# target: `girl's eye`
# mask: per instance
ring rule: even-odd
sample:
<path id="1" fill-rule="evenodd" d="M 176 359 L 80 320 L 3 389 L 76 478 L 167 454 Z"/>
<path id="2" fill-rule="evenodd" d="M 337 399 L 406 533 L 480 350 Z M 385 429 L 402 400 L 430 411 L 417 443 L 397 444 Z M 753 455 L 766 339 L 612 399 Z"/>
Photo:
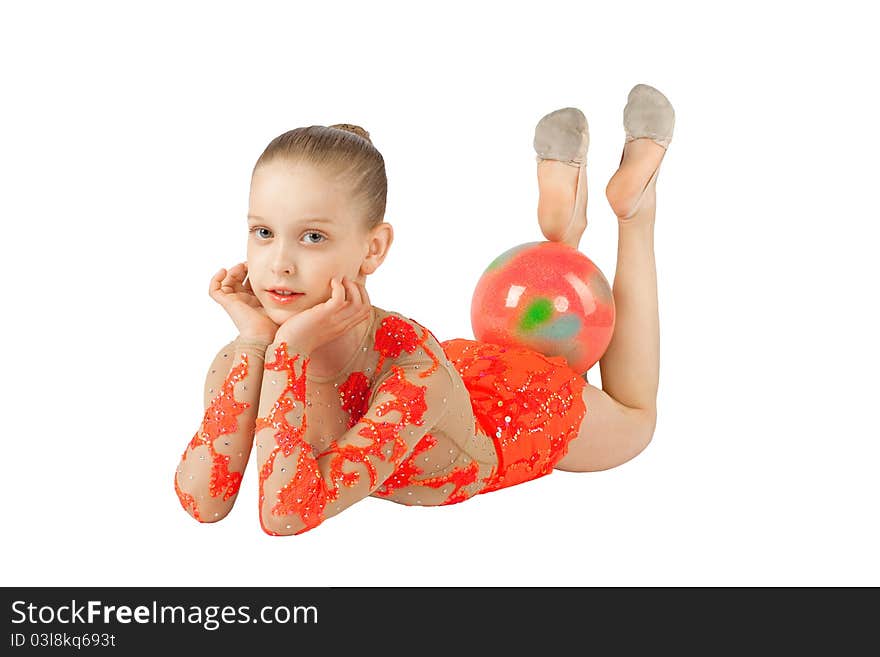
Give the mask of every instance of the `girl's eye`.
<path id="1" fill-rule="evenodd" d="M 264 227 L 255 227 L 257 226 L 249 228 L 249 233 L 256 234 L 259 239 L 269 239 L 272 235 L 271 230 Z M 310 231 L 304 234 L 307 236 L 316 236 L 320 238 L 320 240 L 313 241 L 311 240 L 307 240 L 308 243 L 313 244 L 318 244 L 327 239 L 323 234 L 315 231 Z"/>
<path id="2" fill-rule="evenodd" d="M 250 233 L 255 233 L 260 237 L 264 238 L 268 238 L 270 236 L 260 234 L 260 231 L 265 231 L 270 233 L 272 232 L 263 227 L 251 227 L 249 230 Z"/>

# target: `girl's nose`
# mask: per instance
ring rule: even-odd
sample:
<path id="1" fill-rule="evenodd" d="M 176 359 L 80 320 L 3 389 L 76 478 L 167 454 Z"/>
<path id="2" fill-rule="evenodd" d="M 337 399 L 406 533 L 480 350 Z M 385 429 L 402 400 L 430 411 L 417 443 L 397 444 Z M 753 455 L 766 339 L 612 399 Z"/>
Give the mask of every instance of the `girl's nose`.
<path id="1" fill-rule="evenodd" d="M 291 255 L 287 250 L 282 247 L 277 249 L 272 258 L 272 269 L 274 274 L 279 275 L 292 275 L 294 268 Z"/>

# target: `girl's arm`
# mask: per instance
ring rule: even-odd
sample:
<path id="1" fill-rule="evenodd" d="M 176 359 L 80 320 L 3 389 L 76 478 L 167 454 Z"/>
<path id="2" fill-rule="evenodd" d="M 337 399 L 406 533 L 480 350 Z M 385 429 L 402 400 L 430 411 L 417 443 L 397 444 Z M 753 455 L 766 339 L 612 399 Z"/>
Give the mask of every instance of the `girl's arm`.
<path id="1" fill-rule="evenodd" d="M 446 369 L 439 367 L 436 353 L 409 354 L 395 361 L 381 378 L 372 384 L 370 400 L 352 400 L 352 404 L 362 403 L 363 413 L 357 422 L 320 454 L 303 438 L 309 424 L 309 411 L 305 403 L 309 357 L 301 354 L 288 354 L 286 341 L 271 345 L 267 353 L 255 438 L 258 452 L 261 527 L 269 535 L 291 535 L 305 532 L 374 492 L 389 477 L 444 414 L 453 383 Z"/>
<path id="2" fill-rule="evenodd" d="M 253 442 L 254 426 L 259 398 L 265 354 L 269 343 L 239 337 L 218 352 L 206 376 L 204 403 L 206 409 L 200 426 L 184 451 L 174 479 L 175 490 L 182 506 L 192 517 L 201 522 L 215 522 L 226 516 L 234 505 Z"/>

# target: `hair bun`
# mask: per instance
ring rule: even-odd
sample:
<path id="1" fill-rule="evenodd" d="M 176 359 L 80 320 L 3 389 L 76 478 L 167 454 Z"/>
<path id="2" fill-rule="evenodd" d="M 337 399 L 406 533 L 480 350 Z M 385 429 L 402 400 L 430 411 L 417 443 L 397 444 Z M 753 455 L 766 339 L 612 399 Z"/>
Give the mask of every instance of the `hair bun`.
<path id="1" fill-rule="evenodd" d="M 335 124 L 328 127 L 342 130 L 356 134 L 372 144 L 369 134 L 365 129 L 357 125 L 353 124 L 341 123 L 343 124 Z"/>

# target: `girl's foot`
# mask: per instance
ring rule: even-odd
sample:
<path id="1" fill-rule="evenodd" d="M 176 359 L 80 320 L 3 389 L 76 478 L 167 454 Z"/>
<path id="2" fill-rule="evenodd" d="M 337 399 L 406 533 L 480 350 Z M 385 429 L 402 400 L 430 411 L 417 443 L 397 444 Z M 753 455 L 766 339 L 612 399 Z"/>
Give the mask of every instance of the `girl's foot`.
<path id="1" fill-rule="evenodd" d="M 536 153 L 538 183 L 539 187 L 538 220 L 543 234 L 550 241 L 562 242 L 576 248 L 587 225 L 586 210 L 587 199 L 586 156 L 589 144 L 589 130 L 586 118 L 580 110 L 570 107 L 557 110 L 544 116 L 536 126 L 533 145 Z"/>
<path id="2" fill-rule="evenodd" d="M 656 207 L 656 181 L 659 171 L 659 165 L 665 154 L 665 150 L 649 138 L 641 138 L 625 143 L 620 165 L 606 187 L 606 196 L 618 220 L 630 220 L 639 210 L 649 210 Z"/>
<path id="3" fill-rule="evenodd" d="M 631 219 L 638 211 L 654 209 L 656 200 L 656 183 L 660 164 L 672 139 L 674 124 L 674 109 L 665 96 L 655 88 L 642 84 L 636 84 L 629 93 L 627 104 L 624 110 L 625 144 L 619 167 L 606 187 L 606 196 L 619 220 L 623 221 Z"/>

